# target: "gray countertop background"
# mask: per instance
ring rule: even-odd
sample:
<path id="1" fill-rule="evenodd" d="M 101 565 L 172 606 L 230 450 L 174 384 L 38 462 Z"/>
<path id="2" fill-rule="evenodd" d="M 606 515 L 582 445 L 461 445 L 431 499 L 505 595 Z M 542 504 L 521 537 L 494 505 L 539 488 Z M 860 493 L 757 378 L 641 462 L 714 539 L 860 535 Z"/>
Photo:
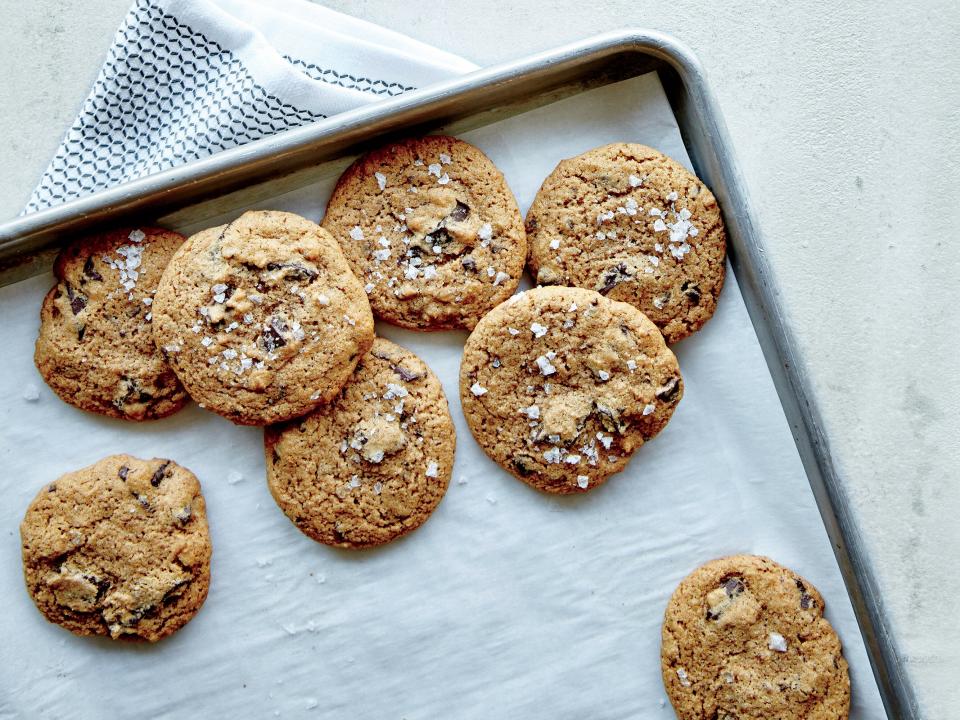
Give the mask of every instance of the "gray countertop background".
<path id="1" fill-rule="evenodd" d="M 721 106 L 766 240 L 766 249 L 820 405 L 833 448 L 881 584 L 890 621 L 926 718 L 946 718 L 960 715 L 960 625 L 955 608 L 960 592 L 960 332 L 960 238 L 950 223 L 960 207 L 960 7 L 954 0 L 913 2 L 782 3 L 607 0 L 600 3 L 560 0 L 551 3 L 448 0 L 441 3 L 399 3 L 394 0 L 327 0 L 325 5 L 400 30 L 485 66 L 600 32 L 635 24 L 671 33 L 692 47 L 705 66 Z M 4 20 L 0 33 L 0 137 L 0 216 L 7 219 L 20 211 L 91 86 L 130 0 L 36 0 L 32 4 L 1 0 Z"/>

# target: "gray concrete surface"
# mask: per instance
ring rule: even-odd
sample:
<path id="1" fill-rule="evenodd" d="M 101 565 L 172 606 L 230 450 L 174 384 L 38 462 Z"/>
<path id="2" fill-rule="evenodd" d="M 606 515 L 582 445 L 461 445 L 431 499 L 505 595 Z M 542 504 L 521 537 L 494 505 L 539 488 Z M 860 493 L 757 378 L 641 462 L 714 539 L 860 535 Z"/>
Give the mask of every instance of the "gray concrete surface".
<path id="1" fill-rule="evenodd" d="M 628 25 L 646 26 L 672 33 L 693 47 L 708 70 L 723 109 L 766 237 L 767 250 L 817 393 L 836 454 L 880 578 L 891 622 L 927 718 L 946 718 L 960 715 L 960 626 L 954 609 L 960 593 L 960 390 L 960 346 L 956 291 L 960 283 L 960 252 L 952 220 L 960 204 L 960 51 L 960 8 L 954 0 L 866 3 L 694 2 L 690 0 L 615 0 L 598 3 L 558 0 L 551 3 L 451 0 L 441 3 L 398 3 L 394 0 L 330 0 L 329 6 L 393 27 L 485 65 L 591 34 Z M 0 84 L 4 100 L 0 116 L 0 215 L 11 216 L 21 208 L 91 84 L 129 0 L 2 2 L 4 24 L 0 30 Z"/>

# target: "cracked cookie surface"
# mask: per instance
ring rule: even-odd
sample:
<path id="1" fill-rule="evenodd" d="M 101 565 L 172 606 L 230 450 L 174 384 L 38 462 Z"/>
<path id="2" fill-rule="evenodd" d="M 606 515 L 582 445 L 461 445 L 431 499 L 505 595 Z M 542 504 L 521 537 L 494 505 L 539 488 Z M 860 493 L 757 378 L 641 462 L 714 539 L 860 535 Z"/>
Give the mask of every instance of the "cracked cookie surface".
<path id="1" fill-rule="evenodd" d="M 341 176 L 331 198 L 322 223 L 339 242 L 357 276 L 365 286 L 376 317 L 404 327 L 421 330 L 472 328 L 485 313 L 514 292 L 523 272 L 527 248 L 522 216 L 502 174 L 477 147 L 448 136 L 428 136 L 395 143 L 362 156 Z"/>
<path id="2" fill-rule="evenodd" d="M 795 720 L 844 720 L 849 714 L 850 686 L 847 663 L 842 655 L 839 638 L 824 616 L 824 600 L 815 587 L 794 572 L 763 556 L 740 555 L 716 559 L 698 568 L 680 583 L 666 609 L 662 631 L 661 662 L 664 686 L 680 720 L 742 720 L 780 718 Z"/>
<path id="3" fill-rule="evenodd" d="M 35 349 L 35 363 L 46 384 L 64 401 L 86 411 L 128 420 L 146 420 L 164 417 L 178 411 L 190 398 L 152 340 L 152 302 L 163 271 L 185 238 L 180 234 L 157 228 L 146 227 L 125 229 L 79 238 L 64 249 L 54 263 L 55 286 L 46 294 L 41 309 L 41 325 Z"/>
<path id="4" fill-rule="evenodd" d="M 265 429 L 265 452 L 269 488 L 280 508 L 303 533 L 320 542 L 340 547 L 357 548 L 386 543 L 419 527 L 436 508 L 446 491 L 454 462 L 455 430 L 440 382 L 426 364 L 411 352 L 378 337 L 337 399 L 305 417 Z"/>
<path id="5" fill-rule="evenodd" d="M 703 182 L 676 161 L 644 145 L 619 143 L 603 146 L 561 162 L 542 185 L 526 217 L 531 275 L 539 285 L 571 285 L 593 289 L 615 300 L 629 302 L 645 313 L 661 330 L 670 344 L 698 331 L 713 314 L 724 281 L 726 245 L 725 230 L 716 199 Z"/>
<path id="6" fill-rule="evenodd" d="M 246 212 L 231 224 L 209 229 L 190 237 L 171 261 L 161 281 L 154 306 L 154 340 L 191 396 L 205 407 L 239 424 L 262 425 L 301 415 L 336 395 L 373 341 L 373 319 L 366 296 L 332 237 L 315 223 L 292 213 L 269 211 Z"/>
<path id="7" fill-rule="evenodd" d="M 464 414 L 474 437 L 487 454 L 515 477 L 543 491 L 558 493 L 584 492 L 600 485 L 611 475 L 624 469 L 633 453 L 665 427 L 683 393 L 679 366 L 657 327 L 633 306 L 611 300 L 593 291 L 579 288 L 549 287 L 526 291 L 501 304 L 482 319 L 466 342 L 460 372 L 460 393 Z"/>
<path id="8" fill-rule="evenodd" d="M 198 480 L 190 471 L 167 459 L 143 460 L 126 455 L 114 455 L 76 472 L 68 473 L 42 488 L 30 505 L 20 526 L 25 583 L 36 605 L 48 620 L 80 635 L 104 635 L 156 641 L 178 630 L 194 616 L 206 598 L 209 584 L 211 550 L 203 496 Z"/>

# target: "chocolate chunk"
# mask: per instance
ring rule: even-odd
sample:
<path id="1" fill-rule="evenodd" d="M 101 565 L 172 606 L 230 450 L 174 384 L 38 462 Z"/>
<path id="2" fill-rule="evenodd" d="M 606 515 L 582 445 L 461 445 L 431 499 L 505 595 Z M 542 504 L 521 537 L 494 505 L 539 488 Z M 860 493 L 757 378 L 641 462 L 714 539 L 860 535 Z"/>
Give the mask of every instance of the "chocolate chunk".
<path id="1" fill-rule="evenodd" d="M 412 371 L 396 363 L 392 362 L 393 358 L 389 355 L 375 352 L 370 353 L 375 357 L 388 362 L 392 370 L 405 382 L 409 382 L 420 379 L 425 376 Z M 363 364 L 358 364 L 355 373 L 359 373 L 363 368 Z"/>
<path id="2" fill-rule="evenodd" d="M 72 312 L 77 315 L 86 307 L 86 297 L 74 292 L 73 286 L 69 283 L 65 283 L 67 294 Z"/>
<path id="3" fill-rule="evenodd" d="M 698 285 L 689 281 L 685 281 L 681 286 L 681 290 L 685 296 L 689 298 L 694 305 L 699 304 L 701 297 L 701 292 Z"/>
<path id="4" fill-rule="evenodd" d="M 95 268 L 92 257 L 88 257 L 83 268 L 83 274 L 89 279 L 98 281 L 102 281 L 104 279 Z"/>
<path id="5" fill-rule="evenodd" d="M 670 402 L 674 400 L 678 394 L 680 387 L 679 379 L 675 377 L 670 379 L 667 383 L 656 391 L 656 398 L 664 402 Z"/>
<path id="6" fill-rule="evenodd" d="M 297 263 L 269 263 L 266 269 L 270 271 L 284 270 L 283 276 L 285 280 L 307 281 L 312 280 L 318 276 L 317 271 L 306 267 Z"/>
<path id="7" fill-rule="evenodd" d="M 78 328 L 77 334 L 78 332 L 78 342 L 82 342 L 84 338 L 85 334 L 85 329 L 86 329 L 85 325 L 83 325 Z"/>
<path id="8" fill-rule="evenodd" d="M 119 397 L 113 400 L 113 405 L 122 410 L 125 405 L 136 395 L 140 393 L 142 389 L 139 382 L 135 379 L 124 376 L 121 376 L 121 385 L 123 394 Z"/>
<path id="9" fill-rule="evenodd" d="M 445 227 L 440 227 L 425 236 L 427 241 L 432 246 L 437 245 L 442 246 L 450 242 L 452 239 Z"/>
<path id="10" fill-rule="evenodd" d="M 461 261 L 462 265 L 464 269 L 473 272 L 477 272 L 477 267 L 476 262 L 474 258 L 470 256 L 465 256 Z"/>
<path id="11" fill-rule="evenodd" d="M 800 599 L 800 605 L 801 609 L 808 610 L 815 604 L 813 597 L 806 592 L 805 585 L 800 580 L 796 580 L 796 585 L 801 594 Z"/>
<path id="12" fill-rule="evenodd" d="M 409 382 L 420 379 L 423 375 L 411 371 L 399 365 L 393 365 L 392 363 L 391 368 L 404 382 Z"/>
<path id="13" fill-rule="evenodd" d="M 57 488 L 56 483 L 50 483 L 47 488 L 48 492 L 55 492 Z"/>
<path id="14" fill-rule="evenodd" d="M 722 586 L 724 589 L 728 597 L 733 598 L 738 596 L 744 592 L 745 586 L 741 579 L 737 577 L 730 577 L 724 581 Z"/>
<path id="15" fill-rule="evenodd" d="M 532 474 L 536 469 L 536 461 L 532 458 L 530 456 L 521 454 L 516 456 L 512 459 L 512 464 L 519 474 L 526 477 Z"/>
<path id="16" fill-rule="evenodd" d="M 121 480 L 126 481 L 129 471 L 129 467 L 124 465 L 119 468 L 118 475 Z"/>
<path id="17" fill-rule="evenodd" d="M 609 432 L 615 432 L 622 433 L 627 427 L 621 420 L 620 414 L 618 410 L 599 403 L 594 403 L 594 412 L 597 416 L 605 430 Z"/>
<path id="18" fill-rule="evenodd" d="M 151 478 L 150 482 L 153 487 L 158 487 L 166 475 L 166 471 L 171 461 L 166 461 L 154 472 Z"/>
<path id="19" fill-rule="evenodd" d="M 624 263 L 618 263 L 617 265 L 607 270 L 601 278 L 601 285 L 598 291 L 603 295 L 607 294 L 615 287 L 622 282 L 632 279 Z"/>
<path id="20" fill-rule="evenodd" d="M 469 206 L 457 200 L 456 206 L 448 216 L 450 220 L 457 222 L 461 222 L 469 216 L 470 212 Z"/>
<path id="21" fill-rule="evenodd" d="M 262 339 L 264 347 L 268 352 L 272 352 L 287 344 L 281 333 L 286 327 L 282 320 L 272 317 L 268 326 L 262 333 Z"/>
<path id="22" fill-rule="evenodd" d="M 85 574 L 85 579 L 86 579 L 97 587 L 96 602 L 100 602 L 105 596 L 108 590 L 111 588 L 112 584 L 110 580 L 97 578 Z"/>

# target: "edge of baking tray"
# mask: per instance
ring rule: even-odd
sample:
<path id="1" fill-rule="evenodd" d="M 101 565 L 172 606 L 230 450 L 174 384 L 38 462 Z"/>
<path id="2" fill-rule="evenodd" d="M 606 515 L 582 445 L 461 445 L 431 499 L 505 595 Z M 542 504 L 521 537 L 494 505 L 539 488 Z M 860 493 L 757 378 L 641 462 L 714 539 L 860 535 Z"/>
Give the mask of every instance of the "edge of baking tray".
<path id="1" fill-rule="evenodd" d="M 668 35 L 641 29 L 627 29 L 591 38 L 480 71 L 255 142 L 16 219 L 0 225 L 0 269 L 20 263 L 57 240 L 60 235 L 130 214 L 144 207 L 175 209 L 278 173 L 289 172 L 317 162 L 320 151 L 333 155 L 367 137 L 430 122 L 479 92 L 486 101 L 516 98 L 522 88 L 571 80 L 589 66 L 623 56 L 648 56 L 667 64 L 660 74 L 697 170 L 721 200 L 730 240 L 731 261 L 847 586 L 889 718 L 920 718 L 917 703 L 901 662 L 883 608 L 882 597 L 837 470 L 812 389 L 794 339 L 785 322 L 779 293 L 763 251 L 762 237 L 718 107 L 701 65 L 690 50 Z"/>
<path id="2" fill-rule="evenodd" d="M 707 181 L 720 199 L 730 242 L 730 258 L 757 335 L 843 575 L 888 717 L 920 720 L 920 711 L 897 649 L 884 609 L 880 590 L 844 486 L 832 457 L 830 445 L 806 368 L 793 335 L 787 326 L 778 288 L 764 253 L 763 238 L 752 210 L 748 192 L 734 154 L 721 113 L 698 60 L 688 48 L 672 38 L 659 35 L 657 49 L 677 73 L 685 94 L 676 102 L 667 77 L 665 85 L 698 174 Z"/>

